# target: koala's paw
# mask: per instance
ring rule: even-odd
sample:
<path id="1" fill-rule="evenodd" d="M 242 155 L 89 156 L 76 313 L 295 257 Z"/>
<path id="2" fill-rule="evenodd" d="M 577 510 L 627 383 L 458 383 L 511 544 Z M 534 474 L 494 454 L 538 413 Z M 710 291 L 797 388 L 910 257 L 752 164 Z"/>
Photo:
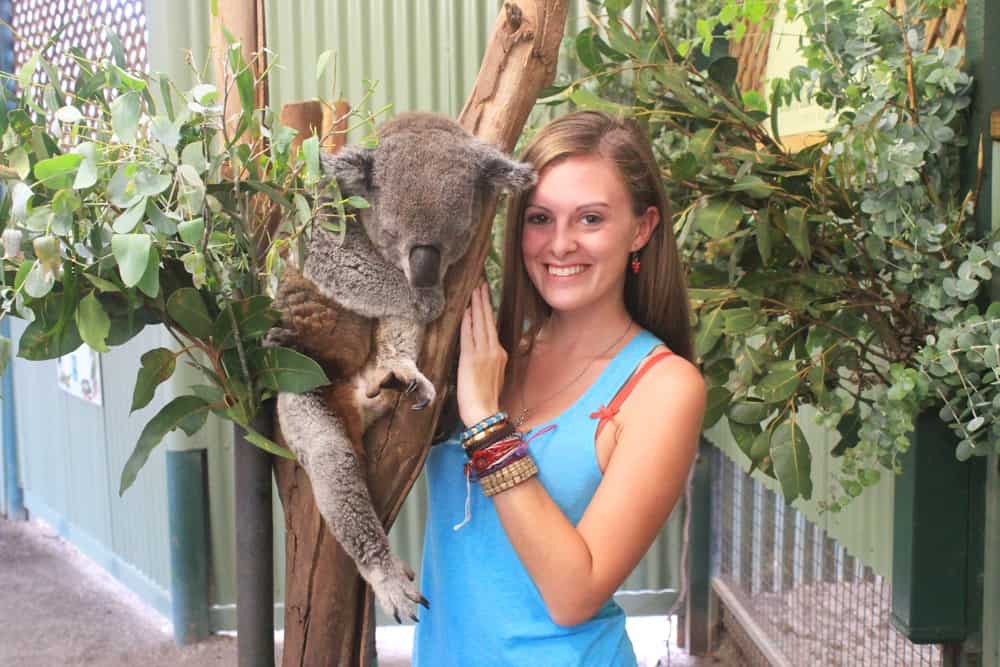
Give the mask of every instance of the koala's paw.
<path id="1" fill-rule="evenodd" d="M 394 555 L 390 555 L 388 564 L 384 566 L 377 566 L 362 571 L 362 575 L 371 586 L 378 602 L 385 613 L 394 617 L 397 623 L 401 623 L 401 613 L 414 621 L 418 621 L 416 605 L 420 604 L 429 610 L 429 604 L 414 583 L 415 573 L 404 561 Z"/>
<path id="2" fill-rule="evenodd" d="M 400 360 L 396 363 L 378 366 L 368 373 L 366 394 L 368 398 L 374 398 L 384 389 L 400 390 L 413 397 L 412 409 L 419 410 L 426 408 L 436 398 L 436 391 L 433 385 L 420 371 L 411 360 Z"/>

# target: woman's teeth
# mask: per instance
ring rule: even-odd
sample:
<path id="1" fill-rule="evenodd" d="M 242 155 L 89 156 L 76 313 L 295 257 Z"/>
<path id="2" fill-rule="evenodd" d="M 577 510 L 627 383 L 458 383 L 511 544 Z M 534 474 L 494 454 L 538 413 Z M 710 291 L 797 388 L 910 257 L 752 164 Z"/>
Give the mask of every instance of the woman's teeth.
<path id="1" fill-rule="evenodd" d="M 551 275 L 564 277 L 567 276 L 571 276 L 583 272 L 586 267 L 582 265 L 578 265 L 565 267 L 557 267 L 552 265 L 548 265 L 548 273 Z"/>

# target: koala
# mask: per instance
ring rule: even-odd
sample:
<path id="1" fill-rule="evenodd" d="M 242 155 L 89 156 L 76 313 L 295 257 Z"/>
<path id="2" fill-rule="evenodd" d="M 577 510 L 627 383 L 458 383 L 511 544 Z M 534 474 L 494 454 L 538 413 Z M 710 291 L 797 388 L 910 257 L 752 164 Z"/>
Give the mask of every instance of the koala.
<path id="1" fill-rule="evenodd" d="M 301 272 L 288 269 L 279 284 L 274 303 L 282 320 L 268 333 L 266 344 L 293 347 L 322 364 L 332 384 L 305 394 L 280 393 L 277 398 L 277 417 L 282 435 L 311 481 L 316 503 L 329 529 L 372 588 L 382 608 L 399 622 L 402 613 L 416 620 L 416 604 L 428 604 L 413 582 L 414 571 L 391 551 L 386 534 L 372 504 L 366 481 L 362 437 L 366 429 L 392 406 L 398 390 L 412 400 L 412 409 L 423 409 L 436 399 L 436 389 L 416 365 L 424 328 L 444 311 L 443 279 L 448 268 L 464 255 L 479 223 L 484 202 L 499 191 L 525 190 L 536 181 L 532 167 L 512 160 L 497 149 L 474 138 L 450 118 L 426 113 L 407 113 L 381 125 L 376 149 L 349 147 L 322 158 L 323 172 L 336 180 L 343 196 L 361 195 L 371 206 L 356 211 L 357 222 L 347 223 L 343 237 L 314 225 Z"/>

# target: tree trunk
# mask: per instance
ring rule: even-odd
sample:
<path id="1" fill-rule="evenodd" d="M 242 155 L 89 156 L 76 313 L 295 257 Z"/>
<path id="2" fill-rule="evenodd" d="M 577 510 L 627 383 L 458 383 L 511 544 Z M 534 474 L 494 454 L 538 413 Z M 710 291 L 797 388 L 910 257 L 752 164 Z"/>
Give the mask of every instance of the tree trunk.
<path id="1" fill-rule="evenodd" d="M 314 504 L 307 476 L 294 462 L 280 461 L 275 465 L 286 518 L 285 665 L 369 667 L 374 657 L 372 641 L 374 623 L 369 589 L 364 585 L 354 565 L 328 533 Z M 553 81 L 566 18 L 567 0 L 520 0 L 525 6 L 506 1 L 496 24 L 474 87 L 460 118 L 461 124 L 477 136 L 508 151 L 513 148 L 540 90 Z M 413 412 L 405 402 L 366 433 L 369 481 L 376 509 L 387 527 L 394 521 L 425 460 L 443 400 L 439 400 L 425 412 Z M 447 303 L 444 314 L 427 329 L 419 366 L 439 390 L 446 385 L 462 312 L 474 287 L 481 278 L 496 204 L 486 205 L 479 230 L 464 260 L 450 268 L 445 280 Z"/>

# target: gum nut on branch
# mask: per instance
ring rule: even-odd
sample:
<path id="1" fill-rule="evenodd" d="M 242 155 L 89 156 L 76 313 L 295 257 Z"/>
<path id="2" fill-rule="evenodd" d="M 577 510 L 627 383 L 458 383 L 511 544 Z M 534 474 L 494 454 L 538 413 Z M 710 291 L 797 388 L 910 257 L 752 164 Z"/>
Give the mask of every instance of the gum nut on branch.
<path id="1" fill-rule="evenodd" d="M 36 257 L 45 272 L 49 274 L 56 274 L 61 266 L 61 242 L 58 237 L 51 235 L 47 235 L 35 239 L 33 245 Z"/>
<path id="2" fill-rule="evenodd" d="M 4 230 L 2 235 L 3 255 L 3 259 L 8 260 L 18 260 L 23 259 L 23 253 L 21 249 L 21 245 L 23 237 L 23 232 L 16 229 L 9 228 Z"/>

